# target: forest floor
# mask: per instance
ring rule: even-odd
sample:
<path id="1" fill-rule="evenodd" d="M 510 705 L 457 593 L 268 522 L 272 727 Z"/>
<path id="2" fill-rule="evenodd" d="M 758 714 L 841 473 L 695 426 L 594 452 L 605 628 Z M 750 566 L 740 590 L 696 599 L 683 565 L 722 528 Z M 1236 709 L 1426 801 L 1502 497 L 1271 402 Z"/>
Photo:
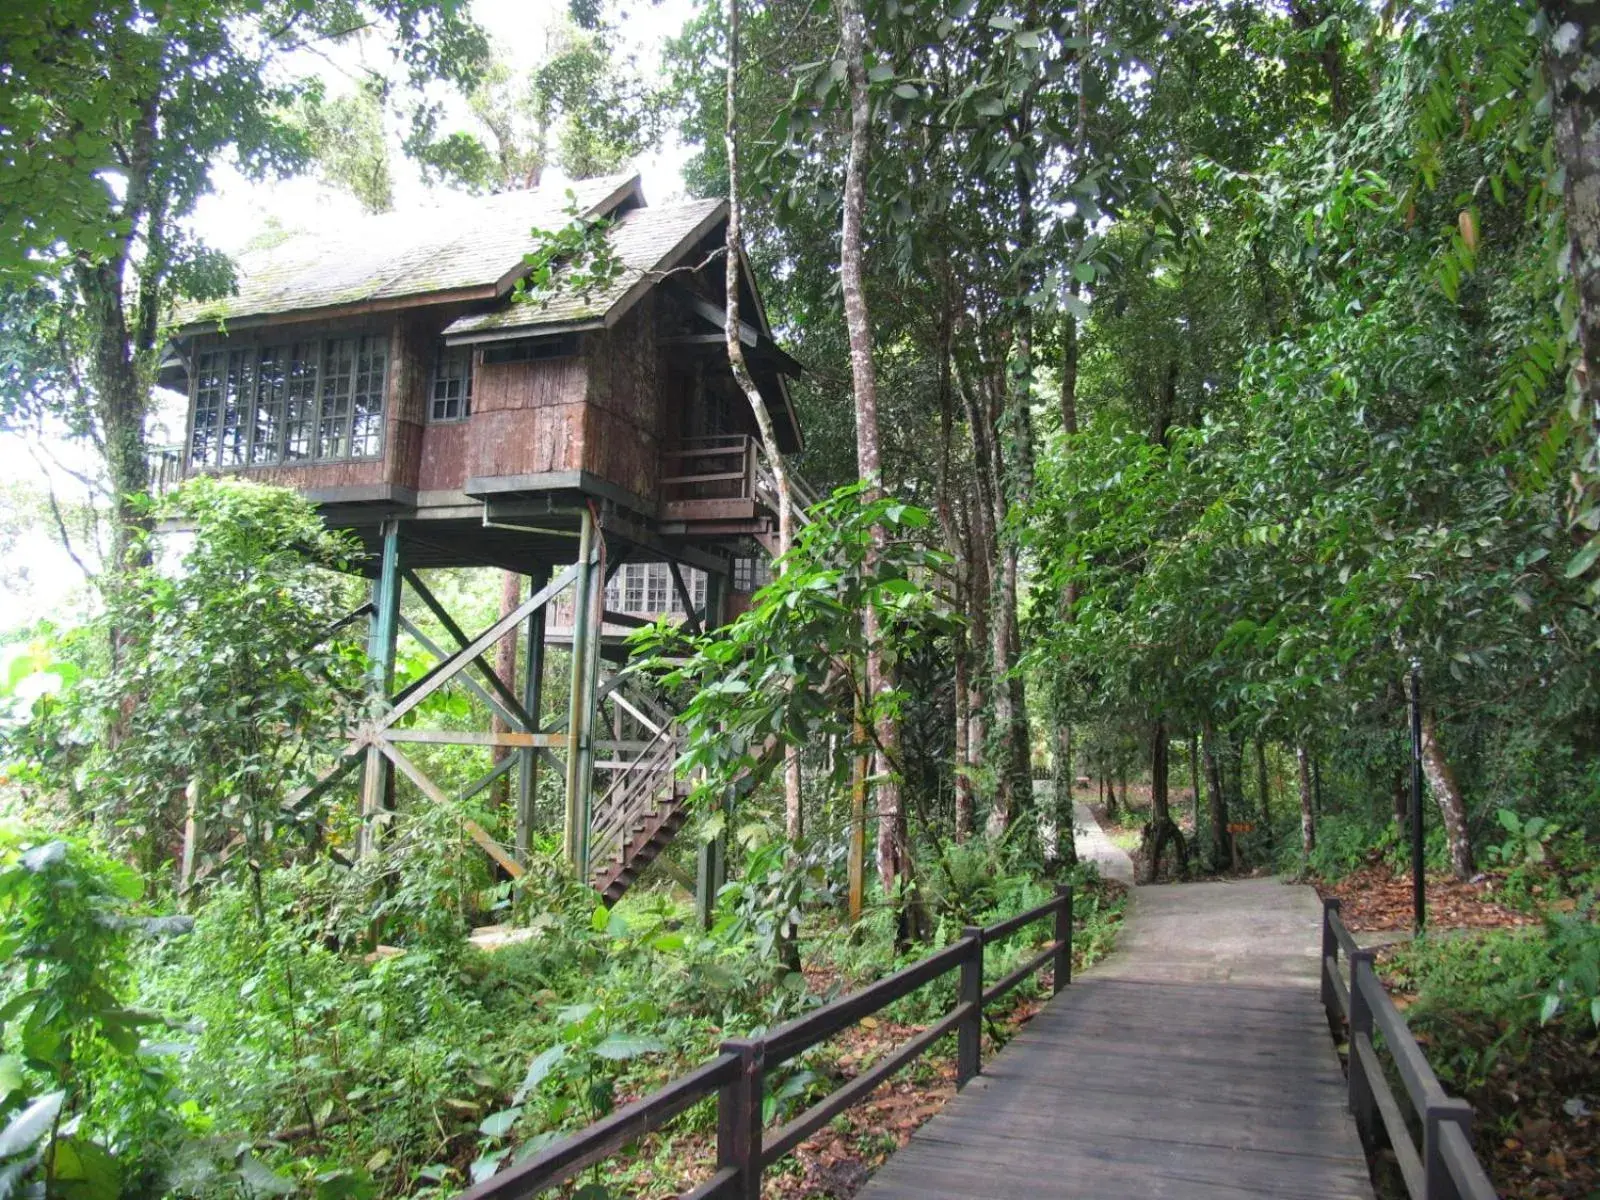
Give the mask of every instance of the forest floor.
<path id="1" fill-rule="evenodd" d="M 1558 1022 L 1519 1028 L 1485 1010 L 1475 1000 L 1475 990 L 1490 984 L 1501 955 L 1512 956 L 1517 944 L 1487 941 L 1501 934 L 1536 936 L 1548 913 L 1572 912 L 1575 902 L 1536 885 L 1521 895 L 1503 872 L 1485 872 L 1466 882 L 1439 871 L 1426 876 L 1426 919 L 1430 939 L 1462 942 L 1456 1005 L 1419 1007 L 1408 1016 L 1419 1043 L 1441 1075 L 1456 1074 L 1455 1087 L 1474 1105 L 1475 1146 L 1500 1195 L 1513 1200 L 1576 1200 L 1600 1195 L 1600 1037 L 1576 1037 Z M 1324 896 L 1341 900 L 1342 916 L 1360 942 L 1378 948 L 1377 969 L 1402 1012 L 1418 1005 L 1420 997 L 1407 960 L 1412 924 L 1412 878 L 1385 862 L 1375 862 L 1318 887 Z M 1474 961 L 1474 943 L 1481 942 L 1490 969 Z"/>

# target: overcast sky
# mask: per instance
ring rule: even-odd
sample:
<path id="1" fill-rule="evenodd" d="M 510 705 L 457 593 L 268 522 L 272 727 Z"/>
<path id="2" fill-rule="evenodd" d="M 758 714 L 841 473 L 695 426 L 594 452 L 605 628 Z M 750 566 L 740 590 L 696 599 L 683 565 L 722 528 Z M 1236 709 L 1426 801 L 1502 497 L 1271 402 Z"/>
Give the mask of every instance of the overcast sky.
<path id="1" fill-rule="evenodd" d="M 193 218 L 196 231 L 206 243 L 226 252 L 237 252 L 262 230 L 274 224 L 289 229 L 342 223 L 360 217 L 355 199 L 307 178 L 257 185 L 225 165 L 215 173 L 216 191 L 202 200 Z M 70 621 L 82 613 L 87 594 L 81 572 L 48 532 L 41 530 L 23 537 L 7 554 L 0 576 L 0 631 L 32 625 L 43 616 Z M 515 68 L 527 69 L 543 59 L 550 31 L 566 10 L 566 0 L 472 0 L 472 11 L 498 53 Z M 622 56 L 631 55 L 645 76 L 658 79 L 663 42 L 677 35 L 696 8 L 695 0 L 612 0 L 607 6 Z M 85 491 L 71 473 L 97 473 L 96 461 L 87 447 L 48 435 L 43 445 L 27 445 L 18 434 L 0 434 L 0 461 L 5 463 L 3 480 L 42 484 L 47 474 L 58 495 L 69 504 Z M 666 144 L 637 162 L 648 202 L 659 203 L 683 192 L 682 169 L 689 154 L 669 128 Z M 382 64 L 388 49 L 370 39 L 366 44 L 340 47 L 317 59 L 314 68 L 331 93 L 353 88 L 360 63 Z M 396 147 L 393 163 L 397 208 L 424 207 L 449 200 L 426 186 Z M 152 430 L 151 444 L 178 441 L 182 435 L 182 412 L 165 413 Z M 463 129 L 471 123 L 461 102 L 441 95 Z M 560 184 L 560 172 L 551 170 L 545 180 Z"/>

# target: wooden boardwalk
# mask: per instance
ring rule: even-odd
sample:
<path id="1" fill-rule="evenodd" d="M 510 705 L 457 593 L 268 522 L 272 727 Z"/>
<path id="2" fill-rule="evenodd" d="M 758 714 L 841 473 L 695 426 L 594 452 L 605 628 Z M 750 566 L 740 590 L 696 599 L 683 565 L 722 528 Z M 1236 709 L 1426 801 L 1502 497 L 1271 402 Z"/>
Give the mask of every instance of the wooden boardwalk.
<path id="1" fill-rule="evenodd" d="M 877 1172 L 858 1200 L 993 1200 L 1170 1197 L 1190 1200 L 1267 1196 L 1281 1200 L 1372 1200 L 1366 1162 L 1345 1104 L 1345 1083 L 1317 995 L 1318 905 L 1312 890 L 1263 880 L 1139 889 L 1121 948 L 1102 969 L 1087 974 L 1050 1003 L 973 1081 Z"/>

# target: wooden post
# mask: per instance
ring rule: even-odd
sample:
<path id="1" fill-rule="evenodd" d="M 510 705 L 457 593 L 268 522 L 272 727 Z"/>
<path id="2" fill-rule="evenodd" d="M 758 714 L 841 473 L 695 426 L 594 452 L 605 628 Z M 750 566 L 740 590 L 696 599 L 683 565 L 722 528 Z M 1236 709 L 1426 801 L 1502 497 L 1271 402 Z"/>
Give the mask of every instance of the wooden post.
<path id="1" fill-rule="evenodd" d="M 848 869 L 849 916 L 852 924 L 860 920 L 863 911 L 866 867 L 866 829 L 867 757 L 857 752 L 852 758 Z M 857 747 L 865 744 L 867 735 L 865 726 L 858 711 L 853 727 L 853 740 Z"/>
<path id="2" fill-rule="evenodd" d="M 1330 918 L 1341 911 L 1342 905 L 1338 898 L 1325 898 L 1323 902 L 1323 917 L 1321 931 L 1321 963 L 1319 967 L 1319 994 L 1331 1024 L 1341 1015 L 1337 1012 L 1332 979 L 1326 965 L 1329 958 L 1338 959 L 1338 943 L 1333 932 Z"/>
<path id="3" fill-rule="evenodd" d="M 1363 969 L 1370 975 L 1374 958 L 1373 952 L 1359 950 L 1349 956 L 1350 1030 L 1347 1086 L 1349 1108 L 1354 1116 L 1359 1134 L 1370 1146 L 1373 1132 L 1374 1100 L 1373 1085 L 1366 1077 L 1366 1073 L 1356 1049 L 1357 1035 L 1364 1035 L 1370 1040 L 1373 1028 L 1373 1017 L 1362 980 Z"/>
<path id="4" fill-rule="evenodd" d="M 521 689 L 521 704 L 533 723 L 527 732 L 540 733 L 545 657 L 545 635 L 547 606 L 542 606 L 528 617 Z M 528 865 L 536 811 L 539 750 L 529 747 L 520 751 L 515 840 L 516 858 L 524 866 Z M 551 572 L 549 565 L 540 563 L 531 574 L 530 591 L 535 593 L 548 584 Z"/>
<path id="5" fill-rule="evenodd" d="M 564 819 L 564 843 L 566 855 L 583 880 L 588 878 L 587 858 L 589 809 L 592 798 L 592 730 L 597 662 L 591 663 L 591 656 L 597 660 L 598 622 L 595 576 L 598 568 L 595 546 L 597 532 L 592 515 L 586 506 L 580 516 L 579 566 L 574 591 L 566 777 L 566 805 Z"/>
<path id="6" fill-rule="evenodd" d="M 968 955 L 962 959 L 960 967 L 958 1003 L 972 1006 L 967 1016 L 958 1024 L 958 1054 L 957 1087 L 961 1088 L 981 1071 L 982 1002 L 983 980 L 983 942 L 984 932 L 982 926 L 968 926 L 963 929 L 962 938 L 970 944 Z"/>
<path id="7" fill-rule="evenodd" d="M 1073 923 L 1073 888 L 1069 885 L 1057 885 L 1057 896 L 1059 904 L 1055 914 L 1054 938 L 1057 944 L 1054 963 L 1052 995 L 1058 994 L 1071 982 Z"/>
<path id="8" fill-rule="evenodd" d="M 756 1039 L 730 1039 L 721 1043 L 721 1052 L 739 1055 L 739 1073 L 736 1080 L 720 1089 L 718 1099 L 718 1168 L 734 1168 L 737 1172 L 730 1194 L 738 1200 L 761 1200 L 762 1121 L 764 1061 L 764 1044 Z"/>
<path id="9" fill-rule="evenodd" d="M 1460 1195 L 1443 1160 L 1440 1145 L 1441 1126 L 1448 1123 L 1458 1125 L 1470 1144 L 1470 1127 L 1473 1111 L 1467 1101 L 1458 1097 L 1427 1102 L 1424 1109 L 1423 1152 L 1425 1200 L 1460 1200 Z"/>
<path id="10" fill-rule="evenodd" d="M 367 652 L 369 659 L 368 691 L 370 704 L 387 703 L 393 690 L 395 656 L 398 636 L 401 592 L 399 521 L 392 518 L 383 522 L 380 570 L 373 588 Z M 366 854 L 375 851 L 380 840 L 379 825 L 393 791 L 393 765 L 377 746 L 369 746 L 366 752 L 362 790 L 362 819 L 357 853 Z"/>

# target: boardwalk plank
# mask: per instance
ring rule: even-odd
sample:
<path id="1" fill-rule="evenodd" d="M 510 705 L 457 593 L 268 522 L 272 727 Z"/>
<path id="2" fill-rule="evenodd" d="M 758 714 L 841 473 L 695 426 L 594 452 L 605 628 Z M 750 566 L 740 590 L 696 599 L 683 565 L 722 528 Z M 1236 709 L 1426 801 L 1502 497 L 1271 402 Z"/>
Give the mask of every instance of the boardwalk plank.
<path id="1" fill-rule="evenodd" d="M 1225 949 L 1190 963 L 1159 958 L 1163 939 L 1135 921 L 1129 935 L 1137 953 L 1116 956 L 1105 975 L 1089 974 L 1055 999 L 868 1183 L 858 1200 L 1040 1200 L 1141 1197 L 1210 1200 L 1372 1200 L 1367 1165 L 1345 1105 L 1345 1083 L 1314 990 L 1316 919 L 1296 923 L 1316 908 L 1294 890 L 1263 882 L 1253 894 L 1245 884 L 1144 890 L 1165 930 L 1182 929 L 1184 903 L 1194 902 L 1195 942 L 1214 932 Z M 1275 978 L 1252 970 L 1243 984 L 1228 981 L 1270 920 L 1283 926 L 1267 941 L 1272 963 L 1287 964 Z M 1248 932 L 1231 952 L 1224 942 L 1230 930 L 1205 908 L 1213 902 L 1238 915 Z M 1303 941 L 1311 967 L 1303 970 L 1296 956 Z M 1280 907 L 1292 909 L 1293 921 L 1276 915 Z"/>

